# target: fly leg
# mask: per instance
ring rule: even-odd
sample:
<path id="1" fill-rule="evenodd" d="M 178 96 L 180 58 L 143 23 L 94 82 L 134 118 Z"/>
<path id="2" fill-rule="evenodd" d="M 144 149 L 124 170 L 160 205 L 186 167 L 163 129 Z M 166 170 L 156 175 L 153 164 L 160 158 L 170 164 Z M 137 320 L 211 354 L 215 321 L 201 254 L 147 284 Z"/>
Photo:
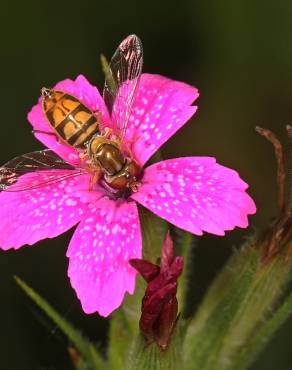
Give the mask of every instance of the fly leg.
<path id="1" fill-rule="evenodd" d="M 112 129 L 108 127 L 104 127 L 104 131 L 102 135 L 105 139 L 109 139 L 112 135 L 113 131 Z M 95 111 L 97 120 L 99 127 L 101 127 L 103 126 L 102 117 L 102 112 L 100 111 Z"/>
<path id="2" fill-rule="evenodd" d="M 89 160 L 89 157 L 87 151 L 84 151 L 79 153 L 79 157 L 81 161 L 86 163 L 87 162 L 88 164 Z"/>
<path id="3" fill-rule="evenodd" d="M 53 136 L 57 137 L 55 136 L 57 136 L 54 132 L 50 132 L 39 130 L 32 130 L 33 135 L 34 134 L 38 134 L 39 133 L 48 135 Z"/>
<path id="4" fill-rule="evenodd" d="M 92 176 L 90 180 L 89 190 L 92 191 L 97 183 L 101 178 L 102 177 L 102 173 L 99 169 L 99 171 L 95 171 L 95 172 Z"/>
<path id="5" fill-rule="evenodd" d="M 97 114 L 96 115 L 97 121 L 99 125 L 102 125 L 102 112 L 100 111 L 95 111 L 93 112 Z"/>
<path id="6" fill-rule="evenodd" d="M 49 132 L 40 130 L 32 130 L 32 133 L 35 134 L 42 134 L 46 135 L 53 136 L 55 137 L 58 143 L 63 143 L 61 139 L 53 132 Z"/>
<path id="7" fill-rule="evenodd" d="M 138 141 L 140 137 L 140 135 L 136 135 L 135 137 L 127 141 L 127 143 L 124 148 L 128 155 L 138 163 L 140 163 L 139 162 L 135 156 L 134 154 L 133 147 L 136 141 Z"/>
<path id="8" fill-rule="evenodd" d="M 89 171 L 91 175 L 90 180 L 89 187 L 89 191 L 93 191 L 95 186 L 99 181 L 102 177 L 103 174 L 100 168 L 92 165 L 89 165 L 88 167 L 88 171 Z"/>

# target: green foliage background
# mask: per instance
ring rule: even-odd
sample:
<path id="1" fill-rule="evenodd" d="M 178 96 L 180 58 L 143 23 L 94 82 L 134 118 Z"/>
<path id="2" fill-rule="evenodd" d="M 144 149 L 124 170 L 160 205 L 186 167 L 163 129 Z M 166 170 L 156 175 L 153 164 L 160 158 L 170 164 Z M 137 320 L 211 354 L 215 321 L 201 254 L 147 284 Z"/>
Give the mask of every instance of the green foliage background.
<path id="1" fill-rule="evenodd" d="M 251 229 L 263 227 L 276 213 L 275 163 L 271 147 L 253 131 L 255 124 L 268 127 L 284 137 L 284 126 L 292 121 L 292 22 L 292 3 L 287 0 L 271 1 L 229 0 L 184 1 L 116 1 L 106 2 L 85 0 L 81 1 L 30 1 L 3 3 L 0 11 L 1 59 L 1 133 L 0 158 L 3 163 L 14 156 L 43 148 L 32 135 L 25 116 L 36 100 L 42 86 L 49 86 L 66 77 L 73 78 L 81 72 L 93 83 L 102 88 L 103 76 L 99 63 L 99 56 L 102 52 L 109 58 L 120 41 L 130 33 L 137 33 L 143 41 L 145 56 L 144 71 L 161 74 L 196 85 L 201 93 L 198 115 L 163 147 L 164 158 L 188 155 L 208 155 L 217 157 L 220 163 L 237 169 L 250 186 L 250 192 L 258 205 L 258 214 L 251 219 Z M 34 369 L 71 369 L 66 350 L 67 340 L 44 316 L 35 311 L 35 307 L 16 285 L 12 277 L 17 275 L 24 279 L 71 321 L 93 340 L 99 343 L 101 349 L 105 348 L 108 322 L 95 315 L 87 316 L 83 313 L 66 276 L 67 262 L 65 255 L 72 231 L 56 239 L 44 241 L 33 247 L 25 247 L 21 250 L 0 253 L 1 302 L 0 309 L 0 337 L 1 369 L 23 370 Z M 240 244 L 248 232 L 237 230 L 222 238 L 207 235 L 197 240 L 193 261 L 192 294 L 189 312 L 196 307 L 207 287 L 230 253 L 232 246 Z M 284 326 L 251 369 L 256 370 L 287 370 L 292 368 L 291 342 L 292 338 L 292 319 Z"/>

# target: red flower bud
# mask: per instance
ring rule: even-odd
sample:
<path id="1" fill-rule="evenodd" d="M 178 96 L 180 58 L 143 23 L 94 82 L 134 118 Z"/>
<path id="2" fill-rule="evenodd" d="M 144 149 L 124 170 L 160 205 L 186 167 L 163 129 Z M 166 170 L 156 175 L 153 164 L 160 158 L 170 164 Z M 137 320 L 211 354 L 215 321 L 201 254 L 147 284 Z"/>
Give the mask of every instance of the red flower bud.
<path id="1" fill-rule="evenodd" d="M 183 257 L 174 257 L 173 243 L 168 232 L 163 246 L 160 267 L 148 261 L 137 259 L 130 260 L 130 264 L 141 274 L 148 284 L 145 294 L 142 301 L 141 316 L 139 324 L 140 329 L 147 339 L 148 343 L 155 341 L 162 350 L 166 350 L 177 319 L 178 303 L 176 298 L 177 288 L 177 280 L 183 269 Z"/>

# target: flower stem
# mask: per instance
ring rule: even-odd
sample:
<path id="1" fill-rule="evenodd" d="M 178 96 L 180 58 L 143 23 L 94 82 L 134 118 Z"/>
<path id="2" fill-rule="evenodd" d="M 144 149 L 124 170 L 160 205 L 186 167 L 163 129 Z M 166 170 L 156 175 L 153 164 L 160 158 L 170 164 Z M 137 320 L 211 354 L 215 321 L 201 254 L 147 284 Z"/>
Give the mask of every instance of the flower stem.
<path id="1" fill-rule="evenodd" d="M 179 250 L 178 254 L 183 257 L 184 261 L 184 268 L 182 274 L 179 279 L 178 283 L 177 298 L 179 307 L 178 308 L 178 312 L 180 312 L 183 318 L 185 316 L 187 295 L 188 291 L 189 281 L 189 277 L 191 273 L 191 269 L 193 265 L 192 257 L 192 249 L 194 240 L 194 236 L 190 233 L 185 231 L 178 230 L 179 235 L 178 238 Z"/>
<path id="2" fill-rule="evenodd" d="M 142 230 L 143 250 L 143 259 L 147 260 L 153 263 L 157 263 L 157 259 L 160 257 L 161 253 L 162 246 L 164 241 L 167 229 L 167 222 L 158 217 L 143 207 L 139 205 L 139 213 L 141 226 Z"/>

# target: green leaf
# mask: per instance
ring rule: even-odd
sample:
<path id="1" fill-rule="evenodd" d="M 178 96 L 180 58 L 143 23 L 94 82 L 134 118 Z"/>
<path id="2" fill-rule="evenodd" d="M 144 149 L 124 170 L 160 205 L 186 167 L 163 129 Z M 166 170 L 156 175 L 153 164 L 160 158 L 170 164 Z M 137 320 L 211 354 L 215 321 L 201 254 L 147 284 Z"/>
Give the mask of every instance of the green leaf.
<path id="1" fill-rule="evenodd" d="M 110 323 L 109 342 L 108 352 L 109 364 L 109 368 L 112 370 L 119 370 L 123 368 L 127 354 L 129 345 L 131 343 L 134 333 L 138 333 L 138 326 L 139 316 L 137 319 L 136 325 L 137 327 L 135 331 L 132 327 L 131 329 L 130 323 L 125 312 L 125 307 L 118 310 L 112 315 Z M 124 301 L 124 305 L 128 306 L 128 303 Z"/>
<path id="2" fill-rule="evenodd" d="M 272 316 L 269 320 L 267 320 L 264 324 L 242 349 L 240 353 L 234 362 L 233 367 L 234 369 L 241 370 L 247 369 L 253 362 L 269 341 L 274 334 L 292 314 L 292 294 L 290 294 L 284 301 Z"/>
<path id="3" fill-rule="evenodd" d="M 288 313 L 286 309 L 290 307 L 289 304 L 290 299 L 277 309 L 279 299 L 282 298 L 284 288 L 286 288 L 290 278 L 291 260 L 289 264 L 284 250 L 283 253 L 276 256 L 266 265 L 260 265 L 253 283 L 245 300 L 242 302 L 241 309 L 234 318 L 232 328 L 226 338 L 226 344 L 221 353 L 221 359 L 227 358 L 230 364 L 227 370 L 245 369 L 256 357 L 271 336 L 282 323 Z"/>
<path id="4" fill-rule="evenodd" d="M 83 356 L 84 360 L 90 364 L 92 369 L 101 370 L 105 370 L 105 364 L 100 354 L 96 350 L 92 344 L 85 338 L 81 334 L 78 330 L 77 330 L 66 320 L 44 299 L 23 281 L 19 277 L 15 277 L 16 282 L 35 303 L 44 311 L 63 332 L 74 345 L 80 354 Z"/>
<path id="5" fill-rule="evenodd" d="M 109 66 L 109 64 L 105 56 L 102 54 L 100 57 L 101 64 L 103 72 L 105 76 L 105 79 L 107 83 L 109 89 L 112 95 L 115 96 L 117 92 L 117 87 L 116 83 L 112 74 L 112 72 Z"/>
<path id="6" fill-rule="evenodd" d="M 186 334 L 183 347 L 183 351 L 185 358 L 186 370 L 244 370 L 251 364 L 267 341 L 291 312 L 292 298 L 288 298 L 280 308 L 276 308 L 281 297 L 282 299 L 283 292 L 291 278 L 291 267 L 292 261 L 288 257 L 286 248 L 276 255 L 267 263 L 263 263 L 261 246 L 261 239 L 250 239 L 240 250 L 235 252 L 209 289 L 195 316 L 186 329 Z"/>
<path id="7" fill-rule="evenodd" d="M 258 253 L 254 250 L 250 248 L 243 248 L 240 252 L 236 252 L 227 265 L 219 275 L 209 290 L 198 311 L 194 319 L 192 319 L 187 329 L 184 344 L 183 351 L 185 358 L 186 370 L 205 369 L 211 370 L 220 368 L 216 366 L 227 334 L 232 324 L 232 320 L 240 308 L 241 303 L 245 298 L 254 279 L 259 259 Z"/>
<path id="8" fill-rule="evenodd" d="M 145 338 L 140 334 L 138 334 L 133 341 L 129 353 L 129 357 L 125 366 L 123 370 L 137 370 L 135 369 L 144 370 L 149 370 L 147 369 L 156 370 L 161 369 L 158 357 L 158 352 L 155 344 L 150 346 L 146 347 L 145 342 Z"/>
<path id="9" fill-rule="evenodd" d="M 133 339 L 126 364 L 124 370 L 171 370 L 178 370 L 176 369 L 184 370 L 182 355 L 181 344 L 182 343 L 181 336 L 181 332 L 179 322 L 173 333 L 171 343 L 165 351 L 161 351 L 158 346 L 154 343 L 147 345 L 144 337 L 140 333 Z"/>
<path id="10" fill-rule="evenodd" d="M 282 290 L 286 283 L 287 272 L 283 262 L 282 258 L 278 256 L 270 263 L 264 266 L 260 263 L 252 283 L 245 297 L 242 301 L 239 310 L 233 318 L 228 333 L 226 333 L 224 345 L 221 350 L 221 353 L 217 360 L 218 364 L 228 362 L 230 366 L 226 368 L 237 370 L 237 361 L 240 351 L 250 343 L 250 342 L 266 322 L 267 318 L 274 310 L 274 308 L 282 294 Z"/>

